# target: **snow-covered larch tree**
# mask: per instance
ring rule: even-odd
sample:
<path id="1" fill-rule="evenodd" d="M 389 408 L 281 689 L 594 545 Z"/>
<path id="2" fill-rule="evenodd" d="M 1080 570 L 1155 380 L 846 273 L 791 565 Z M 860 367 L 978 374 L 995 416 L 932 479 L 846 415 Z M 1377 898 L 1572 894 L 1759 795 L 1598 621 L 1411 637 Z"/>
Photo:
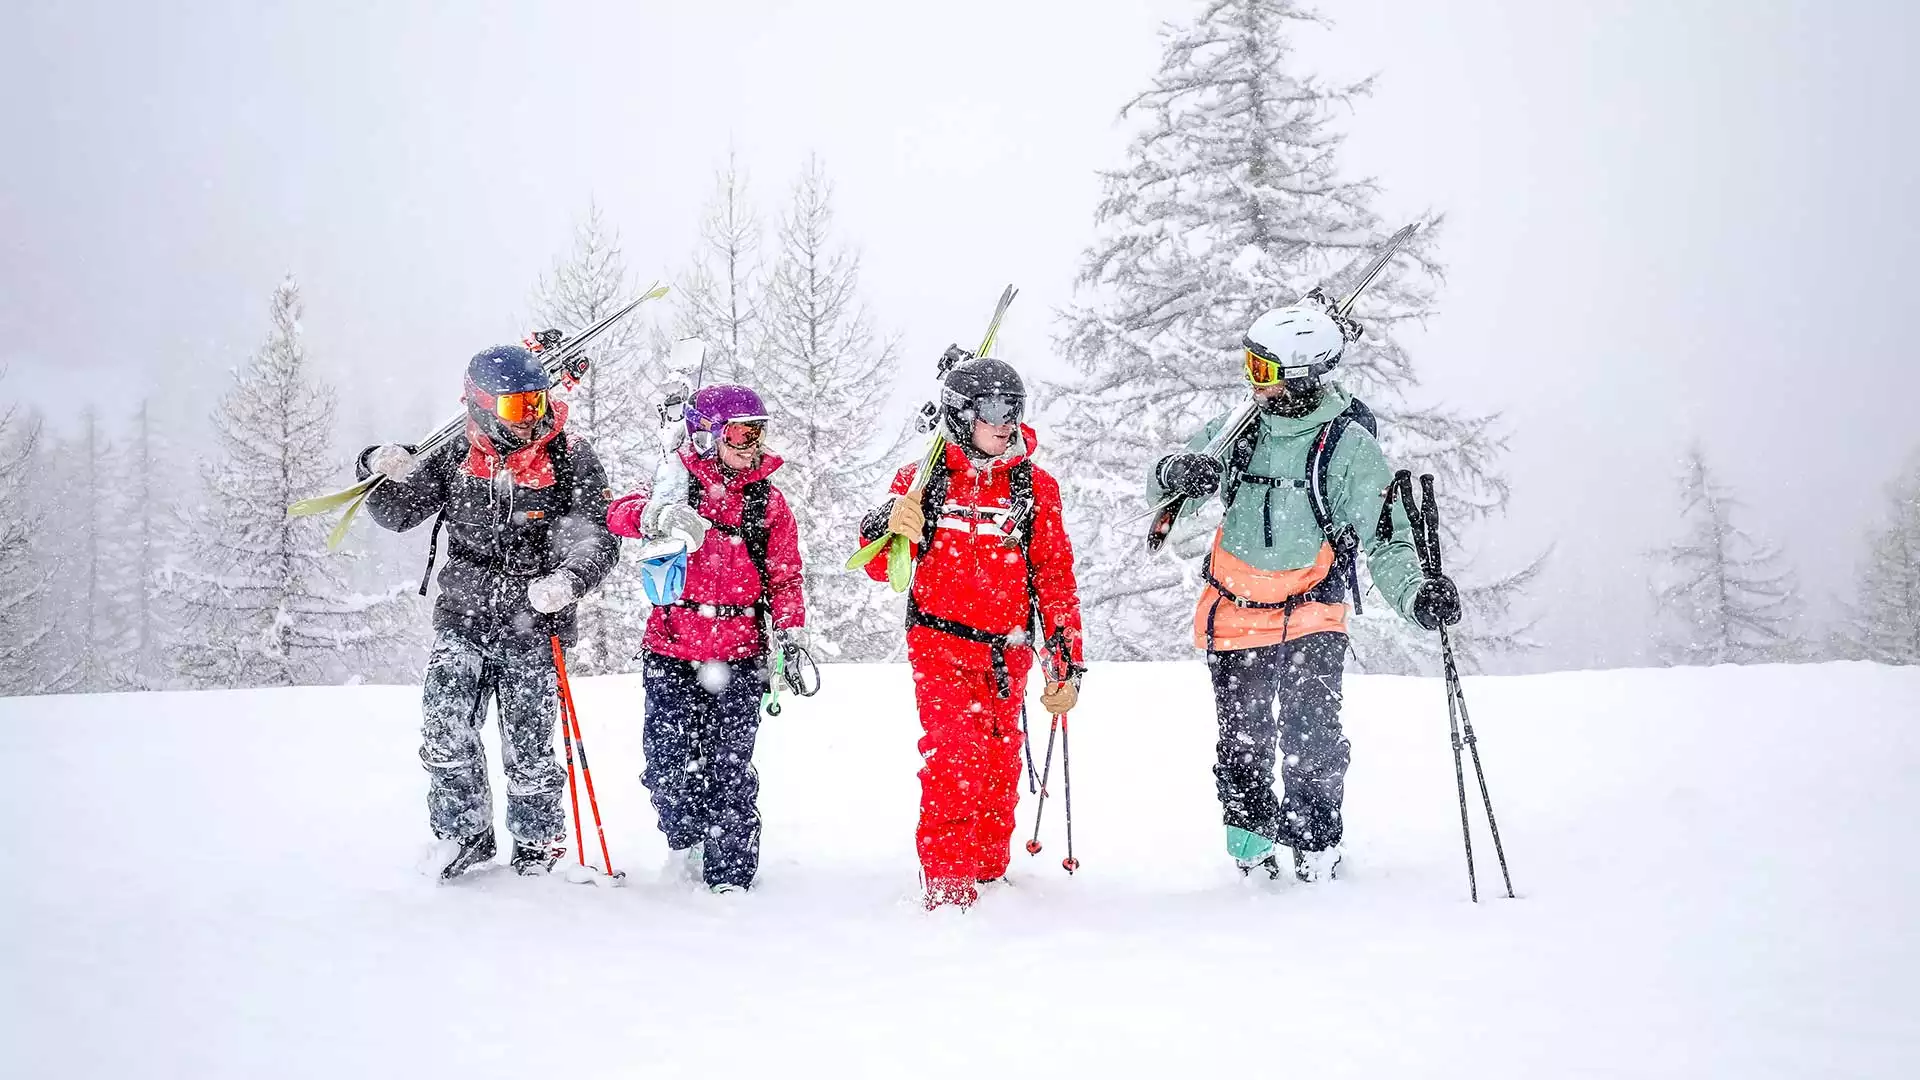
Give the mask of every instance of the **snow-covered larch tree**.
<path id="1" fill-rule="evenodd" d="M 202 468 L 207 503 L 182 512 L 186 539 L 162 574 L 165 590 L 183 614 L 169 647 L 174 669 L 195 684 L 211 686 L 296 685 L 365 675 L 367 654 L 406 634 L 413 615 L 408 583 L 398 583 L 389 594 L 352 594 L 345 585 L 345 551 L 330 554 L 324 545 L 328 525 L 317 517 L 293 518 L 286 512 L 291 503 L 339 484 L 330 444 L 334 417 L 334 392 L 311 377 L 300 329 L 301 301 L 291 276 L 273 292 L 270 333 L 255 359 L 236 375 L 210 418 L 219 453 Z"/>
<path id="2" fill-rule="evenodd" d="M 1186 654 L 1197 565 L 1145 551 L 1142 488 L 1152 464 L 1248 393 L 1240 361 L 1242 336 L 1258 314 L 1295 299 L 1372 249 L 1398 226 L 1374 209 L 1378 184 L 1341 175 L 1334 115 L 1370 92 L 1370 81 L 1331 86 L 1299 70 L 1290 34 L 1320 18 L 1295 0 L 1211 0 L 1192 23 L 1166 28 L 1162 63 L 1151 87 L 1123 107 L 1121 116 L 1139 125 L 1124 168 L 1104 175 L 1095 242 L 1087 249 L 1060 346 L 1078 377 L 1050 387 L 1049 428 L 1077 550 L 1089 647 L 1102 658 L 1147 659 Z M 1496 463 L 1506 444 L 1496 417 L 1414 402 L 1414 362 L 1396 333 L 1430 314 L 1441 270 L 1431 251 L 1437 229 L 1430 225 L 1377 280 L 1353 311 L 1368 333 L 1350 349 L 1333 378 L 1374 408 L 1388 458 L 1397 465 L 1436 475 L 1448 537 L 1504 507 L 1508 487 Z M 1509 607 L 1539 564 L 1496 580 L 1477 579 L 1453 543 L 1448 570 L 1467 570 L 1461 585 L 1470 616 L 1453 638 L 1465 664 L 1491 649 L 1520 644 Z M 1407 671 L 1430 662 L 1431 640 L 1375 605 L 1350 622 L 1356 654 L 1368 670 Z"/>
<path id="3" fill-rule="evenodd" d="M 859 518 L 877 499 L 904 444 L 906 431 L 875 432 L 875 419 L 883 413 L 896 373 L 895 343 L 878 337 L 858 296 L 859 258 L 833 236 L 832 187 L 818 159 L 811 159 L 794 184 L 789 205 L 780 217 L 777 254 L 769 277 L 764 314 L 766 362 L 754 384 L 774 416 L 770 442 L 786 460 L 778 481 L 799 522 L 810 626 L 815 637 L 836 646 L 843 660 L 881 659 L 899 642 L 900 601 L 862 576 L 844 573 L 843 562 L 856 548 Z"/>
<path id="4" fill-rule="evenodd" d="M 1900 478 L 1888 488 L 1886 516 L 1882 524 L 1868 534 L 1865 558 L 1859 572 L 1857 592 L 1838 635 L 1847 655 L 1886 664 L 1920 665 L 1920 455 L 1916 455 Z"/>
<path id="5" fill-rule="evenodd" d="M 630 317 L 609 330 L 590 351 L 591 362 L 584 378 L 558 396 L 567 405 L 566 430 L 570 439 L 588 440 L 600 458 L 614 487 L 629 485 L 648 475 L 659 451 L 653 407 L 658 389 L 657 369 L 645 344 L 644 324 Z M 570 334 L 591 325 L 631 299 L 637 292 L 626 268 L 617 233 L 606 228 L 598 205 L 590 205 L 586 218 L 576 228 L 572 250 L 538 283 L 534 317 L 541 328 L 557 328 Z M 649 609 L 636 562 L 625 560 L 578 605 L 578 656 L 569 661 L 582 675 L 636 670 Z"/>
<path id="6" fill-rule="evenodd" d="M 726 167 L 716 174 L 714 191 L 701 219 L 698 252 L 675 291 L 678 335 L 700 339 L 707 344 L 705 383 L 754 383 L 756 362 L 762 342 L 766 282 L 759 254 L 763 236 L 762 222 L 750 199 L 747 179 L 730 153 Z"/>
<path id="7" fill-rule="evenodd" d="M 1799 623 L 1803 610 L 1795 575 L 1777 548 L 1754 536 L 1734 520 L 1742 506 L 1713 475 L 1698 445 L 1688 449 L 1679 478 L 1682 538 L 1652 553 L 1656 563 L 1651 578 L 1657 614 L 1656 642 L 1661 661 L 1675 665 L 1741 664 L 1790 661 L 1803 656 Z"/>

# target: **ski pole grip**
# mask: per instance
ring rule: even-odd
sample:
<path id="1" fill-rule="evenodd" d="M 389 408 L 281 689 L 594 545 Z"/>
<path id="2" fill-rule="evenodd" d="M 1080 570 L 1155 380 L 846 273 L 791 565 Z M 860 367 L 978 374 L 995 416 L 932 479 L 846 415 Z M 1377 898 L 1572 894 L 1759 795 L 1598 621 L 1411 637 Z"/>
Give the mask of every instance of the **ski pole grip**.
<path id="1" fill-rule="evenodd" d="M 1429 473 L 1421 475 L 1422 503 L 1421 515 L 1427 536 L 1427 546 L 1432 556 L 1432 571 L 1436 574 L 1442 572 L 1442 564 L 1437 517 L 1437 503 L 1434 484 L 1435 476 Z"/>

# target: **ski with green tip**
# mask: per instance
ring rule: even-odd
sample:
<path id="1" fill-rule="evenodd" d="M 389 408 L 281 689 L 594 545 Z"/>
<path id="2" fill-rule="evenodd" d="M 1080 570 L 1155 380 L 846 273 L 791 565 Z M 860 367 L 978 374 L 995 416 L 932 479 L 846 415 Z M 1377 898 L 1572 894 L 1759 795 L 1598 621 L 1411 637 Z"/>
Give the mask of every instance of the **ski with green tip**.
<path id="1" fill-rule="evenodd" d="M 910 538 L 889 532 L 862 547 L 847 563 L 848 570 L 862 568 L 879 554 L 884 546 L 889 552 L 888 575 L 889 583 L 895 592 L 906 592 L 911 586 L 913 568 Z M 924 490 L 934 465 L 945 451 L 947 443 L 937 422 L 927 450 L 904 498 L 918 498 Z M 994 344 L 1006 313 L 1017 293 L 1015 286 L 1009 284 L 1001 295 L 979 349 L 973 354 L 977 357 L 988 356 Z"/>

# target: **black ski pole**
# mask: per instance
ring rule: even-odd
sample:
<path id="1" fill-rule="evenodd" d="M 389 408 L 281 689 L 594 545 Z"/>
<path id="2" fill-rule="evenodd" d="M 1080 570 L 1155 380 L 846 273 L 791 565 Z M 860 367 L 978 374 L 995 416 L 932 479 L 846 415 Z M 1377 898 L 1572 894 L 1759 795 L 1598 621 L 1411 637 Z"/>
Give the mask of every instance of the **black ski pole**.
<path id="1" fill-rule="evenodd" d="M 1064 812 L 1067 854 L 1062 863 L 1063 868 L 1071 875 L 1078 869 L 1079 863 L 1073 852 L 1073 821 L 1071 803 L 1070 758 L 1068 729 L 1068 718 L 1064 713 L 1060 718 L 1061 750 L 1063 769 L 1063 808 Z"/>
<path id="2" fill-rule="evenodd" d="M 1443 668 L 1449 696 L 1450 718 L 1454 711 L 1456 702 L 1460 724 L 1454 738 L 1457 777 L 1459 772 L 1459 742 L 1464 741 L 1472 758 L 1479 787 L 1508 898 L 1515 896 L 1475 735 L 1468 713 L 1449 635 L 1444 625 L 1440 631 L 1443 654 Z M 1429 542 L 1437 571 L 1439 567 L 1439 546 L 1434 478 L 1430 473 L 1421 476 L 1422 496 L 1422 516 L 1429 531 Z M 1460 778 L 1463 822 L 1465 818 L 1464 780 Z M 1471 859 L 1469 846 L 1470 880 L 1471 876 Z M 1477 889 L 1474 898 L 1477 903 Z"/>
<path id="3" fill-rule="evenodd" d="M 1027 852 L 1031 855 L 1037 855 L 1043 848 L 1038 838 L 1047 798 L 1055 734 L 1060 728 L 1059 718 L 1055 716 L 1050 719 L 1049 738 L 1039 779 L 1039 798 L 1036 810 L 1033 835 L 1026 845 Z"/>
<path id="4" fill-rule="evenodd" d="M 1021 707 L 1021 730 L 1026 771 L 1030 793 L 1037 793 L 1039 789 L 1037 777 L 1031 753 L 1031 740 L 1027 706 L 1023 699 Z"/>

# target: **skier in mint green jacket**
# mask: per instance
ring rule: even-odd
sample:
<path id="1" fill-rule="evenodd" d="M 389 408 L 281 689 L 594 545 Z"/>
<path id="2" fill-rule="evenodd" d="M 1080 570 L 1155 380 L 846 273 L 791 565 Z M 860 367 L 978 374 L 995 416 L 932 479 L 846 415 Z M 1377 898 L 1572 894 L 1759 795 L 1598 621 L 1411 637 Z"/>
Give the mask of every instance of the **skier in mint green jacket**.
<path id="1" fill-rule="evenodd" d="M 1147 483 L 1150 503 L 1174 492 L 1189 496 L 1184 515 L 1218 492 L 1227 509 L 1210 551 L 1194 624 L 1195 646 L 1206 651 L 1220 728 L 1215 773 L 1229 850 L 1244 874 L 1258 868 L 1278 877 L 1277 845 L 1291 848 L 1294 874 L 1309 883 L 1333 876 L 1340 860 L 1344 780 L 1351 754 L 1339 720 L 1349 592 L 1358 607 L 1356 556 L 1364 549 L 1376 589 L 1401 614 L 1429 631 L 1459 622 L 1460 594 L 1449 578 L 1423 576 L 1404 509 L 1383 510 L 1392 474 L 1375 436 L 1373 415 L 1356 398 L 1322 378 L 1337 365 L 1347 340 L 1340 324 L 1317 304 L 1272 309 L 1255 321 L 1244 339 L 1246 372 L 1261 413 L 1222 461 L 1200 452 L 1225 424 L 1226 414 L 1213 420 L 1180 452 L 1163 457 Z M 1273 792 L 1276 750 L 1282 755 L 1283 797 Z"/>

